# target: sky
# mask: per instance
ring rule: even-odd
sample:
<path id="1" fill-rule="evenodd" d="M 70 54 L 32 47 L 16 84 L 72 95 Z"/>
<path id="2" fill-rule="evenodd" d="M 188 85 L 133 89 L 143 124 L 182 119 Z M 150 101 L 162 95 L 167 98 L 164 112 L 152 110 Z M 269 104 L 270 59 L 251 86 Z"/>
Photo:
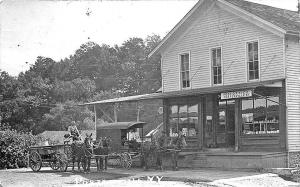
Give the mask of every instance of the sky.
<path id="1" fill-rule="evenodd" d="M 145 39 L 148 35 L 157 34 L 164 37 L 180 20 L 197 2 L 196 0 L 182 0 L 140 1 L 107 1 L 103 0 L 85 1 L 70 1 L 64 0 L 60 1 L 40 0 L 0 0 L 0 70 L 7 71 L 10 75 L 17 76 L 20 72 L 25 71 L 35 62 L 37 56 L 50 57 L 56 61 L 71 56 L 84 42 L 93 41 L 99 44 L 107 44 L 111 46 L 120 45 L 131 37 L 139 37 Z M 297 0 L 248 0 L 250 1 L 286 9 L 297 10 Z"/>

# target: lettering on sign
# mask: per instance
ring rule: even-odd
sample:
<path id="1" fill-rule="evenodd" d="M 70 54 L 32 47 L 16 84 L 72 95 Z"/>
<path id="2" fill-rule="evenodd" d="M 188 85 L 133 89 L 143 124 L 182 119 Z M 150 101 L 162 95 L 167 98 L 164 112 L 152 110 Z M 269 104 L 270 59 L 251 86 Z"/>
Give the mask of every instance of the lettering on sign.
<path id="1" fill-rule="evenodd" d="M 233 92 L 221 93 L 221 98 L 222 100 L 227 99 L 241 98 L 250 97 L 253 95 L 253 91 L 251 90 L 246 90 L 242 91 L 237 91 Z"/>

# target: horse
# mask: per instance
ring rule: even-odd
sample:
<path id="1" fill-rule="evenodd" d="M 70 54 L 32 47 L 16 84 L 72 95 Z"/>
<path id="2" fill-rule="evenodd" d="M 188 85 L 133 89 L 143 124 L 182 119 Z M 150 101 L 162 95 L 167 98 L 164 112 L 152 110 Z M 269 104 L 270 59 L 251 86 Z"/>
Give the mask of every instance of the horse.
<path id="1" fill-rule="evenodd" d="M 104 158 L 101 156 L 97 156 L 95 157 L 97 166 L 97 171 L 104 170 L 102 169 L 107 170 L 108 156 L 110 148 L 109 147 L 111 139 L 106 137 L 100 137 L 100 139 L 96 141 L 94 148 L 94 154 L 97 155 L 105 155 Z M 104 164 L 103 162 L 104 161 Z"/>
<path id="2" fill-rule="evenodd" d="M 178 170 L 178 152 L 187 145 L 185 138 L 185 137 L 181 132 L 181 131 L 179 132 L 177 137 L 172 137 L 170 142 L 169 145 L 169 146 L 171 149 L 170 153 L 171 153 L 172 160 L 172 164 L 173 170 Z"/>
<path id="3" fill-rule="evenodd" d="M 93 145 L 92 132 L 90 135 L 86 134 L 86 136 L 84 140 L 84 144 L 85 150 L 84 148 L 85 154 L 85 161 L 86 165 L 85 165 L 87 173 L 88 172 L 90 172 L 91 159 L 94 151 L 93 149 Z"/>
<path id="4" fill-rule="evenodd" d="M 142 146 L 142 165 L 144 169 L 144 170 L 148 170 L 149 168 L 155 161 L 157 157 L 157 149 L 158 151 L 157 145 L 155 140 L 151 137 L 151 142 L 144 142 Z M 157 162 L 156 163 L 157 165 Z"/>
<path id="5" fill-rule="evenodd" d="M 87 135 L 83 143 L 81 142 L 74 142 L 71 144 L 72 156 L 72 161 L 73 165 L 72 167 L 72 171 L 74 171 L 75 161 L 77 158 L 78 167 L 79 172 L 80 170 L 80 163 L 82 163 L 82 165 L 84 172 L 90 171 L 90 163 L 92 152 L 91 147 L 91 143 L 92 137 L 91 139 L 92 134 L 88 135 Z"/>

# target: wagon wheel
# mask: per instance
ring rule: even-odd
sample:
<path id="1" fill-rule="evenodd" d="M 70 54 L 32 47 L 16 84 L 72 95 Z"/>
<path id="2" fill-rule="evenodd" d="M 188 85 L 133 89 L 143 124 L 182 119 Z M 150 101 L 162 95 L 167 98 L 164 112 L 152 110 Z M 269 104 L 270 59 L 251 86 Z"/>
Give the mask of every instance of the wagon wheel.
<path id="1" fill-rule="evenodd" d="M 126 161 L 126 155 L 123 153 L 119 155 L 120 159 L 120 166 L 123 166 L 121 167 L 126 168 L 126 164 L 127 166 Z"/>
<path id="2" fill-rule="evenodd" d="M 57 154 L 54 154 L 52 160 L 50 161 L 49 162 L 50 167 L 54 170 L 58 170 L 60 165 L 59 162 L 59 156 L 61 155 Z"/>
<path id="3" fill-rule="evenodd" d="M 132 164 L 132 159 L 130 154 L 126 152 L 125 154 L 124 152 L 125 163 L 126 163 L 125 167 L 128 169 L 130 169 Z"/>
<path id="4" fill-rule="evenodd" d="M 42 161 L 41 157 L 39 153 L 35 151 L 34 151 L 30 153 L 29 158 L 29 165 L 32 170 L 36 172 L 40 170 L 42 165 Z"/>
<path id="5" fill-rule="evenodd" d="M 66 154 L 62 153 L 60 153 L 58 159 L 59 157 L 59 167 L 60 171 L 64 172 L 67 171 L 68 165 L 68 160 Z"/>

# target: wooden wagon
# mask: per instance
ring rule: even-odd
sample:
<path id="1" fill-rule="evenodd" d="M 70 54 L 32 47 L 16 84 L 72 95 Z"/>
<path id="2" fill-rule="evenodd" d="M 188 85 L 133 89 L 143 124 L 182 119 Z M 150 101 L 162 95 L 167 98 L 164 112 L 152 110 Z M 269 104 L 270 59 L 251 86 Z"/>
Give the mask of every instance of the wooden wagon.
<path id="1" fill-rule="evenodd" d="M 29 148 L 28 163 L 31 169 L 36 172 L 40 170 L 43 165 L 48 165 L 54 170 L 66 171 L 68 166 L 68 163 L 71 159 L 71 146 L 68 144 L 61 144 L 57 145 L 53 145 L 37 146 L 33 146 Z"/>
<path id="2" fill-rule="evenodd" d="M 110 137 L 111 141 L 110 143 L 111 151 L 108 156 L 108 159 L 113 159 L 118 160 L 118 164 L 125 168 L 130 168 L 132 164 L 134 158 L 140 157 L 142 150 L 142 145 L 144 140 L 143 135 L 143 128 L 146 123 L 144 122 L 116 122 L 114 123 L 110 123 L 103 125 L 97 126 L 97 137 Z"/>

